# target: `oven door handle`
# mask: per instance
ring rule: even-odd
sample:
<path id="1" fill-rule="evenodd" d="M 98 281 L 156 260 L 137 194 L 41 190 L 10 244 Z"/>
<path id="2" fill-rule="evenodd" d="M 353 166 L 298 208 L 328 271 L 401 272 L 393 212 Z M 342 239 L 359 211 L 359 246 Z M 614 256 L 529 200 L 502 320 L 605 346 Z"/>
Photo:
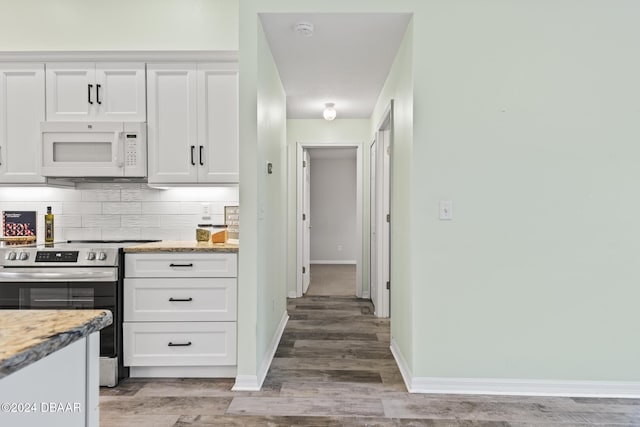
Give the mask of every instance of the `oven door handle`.
<path id="1" fill-rule="evenodd" d="M 47 281 L 117 281 L 117 275 L 114 269 L 83 271 L 75 271 L 71 270 L 61 271 L 28 271 L 22 270 L 18 271 L 4 268 L 0 270 L 0 281 L 21 281 L 19 282 Z"/>
<path id="2" fill-rule="evenodd" d="M 61 302 L 79 302 L 94 303 L 94 299 L 77 299 L 69 298 L 65 299 L 61 298 L 37 299 L 33 299 L 33 302 L 39 302 L 37 303 L 48 302 L 58 303 Z"/>

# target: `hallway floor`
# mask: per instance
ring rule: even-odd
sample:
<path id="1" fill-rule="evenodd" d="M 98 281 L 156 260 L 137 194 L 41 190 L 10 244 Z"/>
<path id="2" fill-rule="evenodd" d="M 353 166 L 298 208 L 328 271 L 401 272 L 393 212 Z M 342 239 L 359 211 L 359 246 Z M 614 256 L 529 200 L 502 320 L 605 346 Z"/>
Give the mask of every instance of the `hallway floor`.
<path id="1" fill-rule="evenodd" d="M 310 264 L 310 285 L 306 296 L 356 296 L 356 291 L 355 287 L 356 279 L 356 264 Z"/>
<path id="2" fill-rule="evenodd" d="M 262 390 L 257 392 L 232 392 L 233 379 L 128 379 L 113 389 L 101 388 L 101 427 L 268 426 L 592 426 L 625 426 L 640 425 L 640 400 L 620 399 L 558 398 L 505 396 L 408 394 L 389 348 L 389 320 L 374 318 L 370 302 L 346 296 L 307 296 L 288 301 L 289 320 Z"/>

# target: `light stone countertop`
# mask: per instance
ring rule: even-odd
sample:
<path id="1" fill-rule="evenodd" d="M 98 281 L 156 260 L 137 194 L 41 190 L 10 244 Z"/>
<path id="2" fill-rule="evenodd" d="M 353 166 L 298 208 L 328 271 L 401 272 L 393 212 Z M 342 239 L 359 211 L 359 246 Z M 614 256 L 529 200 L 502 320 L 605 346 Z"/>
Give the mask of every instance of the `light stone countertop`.
<path id="1" fill-rule="evenodd" d="M 163 241 L 146 243 L 127 247 L 124 249 L 125 253 L 138 253 L 161 252 L 204 252 L 237 253 L 239 250 L 239 245 L 231 243 L 221 243 L 199 242 L 195 241 Z"/>
<path id="2" fill-rule="evenodd" d="M 41 359 L 58 350 L 111 324 L 113 320 L 110 310 L 0 310 L 0 379 Z"/>

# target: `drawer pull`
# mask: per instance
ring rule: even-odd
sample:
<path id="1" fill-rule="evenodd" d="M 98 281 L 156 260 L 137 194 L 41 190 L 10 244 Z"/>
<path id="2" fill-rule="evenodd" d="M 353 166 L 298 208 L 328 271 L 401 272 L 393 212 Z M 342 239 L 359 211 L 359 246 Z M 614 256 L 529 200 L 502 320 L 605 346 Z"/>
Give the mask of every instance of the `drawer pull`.
<path id="1" fill-rule="evenodd" d="M 178 347 L 191 346 L 192 344 L 192 342 L 188 341 L 190 342 L 184 343 L 175 343 L 169 342 L 168 345 L 170 347 Z"/>
<path id="2" fill-rule="evenodd" d="M 188 267 L 193 267 L 193 263 L 185 264 L 178 264 L 172 263 L 168 266 L 173 267 L 185 267 L 190 268 Z"/>
<path id="3" fill-rule="evenodd" d="M 178 298 L 172 298 L 172 297 L 168 299 L 170 300 L 168 301 L 173 302 L 188 302 L 193 301 L 193 298 L 191 297 L 182 299 Z"/>

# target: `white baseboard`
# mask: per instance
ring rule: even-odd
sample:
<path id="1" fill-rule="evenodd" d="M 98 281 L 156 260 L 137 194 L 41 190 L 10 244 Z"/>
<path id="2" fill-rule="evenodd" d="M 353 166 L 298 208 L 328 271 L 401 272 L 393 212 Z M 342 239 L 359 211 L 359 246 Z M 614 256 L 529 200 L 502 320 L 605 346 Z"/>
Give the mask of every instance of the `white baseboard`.
<path id="1" fill-rule="evenodd" d="M 407 390 L 411 392 L 412 387 L 411 386 L 412 373 L 404 357 L 397 344 L 393 338 L 391 338 L 390 349 L 394 358 L 399 369 L 406 386 Z"/>
<path id="2" fill-rule="evenodd" d="M 623 398 L 640 398 L 640 382 L 579 381 L 510 379 L 476 378 L 446 378 L 414 377 L 411 382 L 410 393 L 434 393 L 467 394 L 510 395 L 535 396 L 572 397 Z"/>
<path id="3" fill-rule="evenodd" d="M 299 297 L 297 295 L 297 291 L 289 291 L 288 294 L 288 298 L 295 298 Z"/>
<path id="4" fill-rule="evenodd" d="M 261 385 L 258 381 L 257 375 L 237 375 L 234 386 L 232 387 L 232 391 L 256 391 L 260 390 Z"/>
<path id="5" fill-rule="evenodd" d="M 361 297 L 361 298 L 366 299 L 370 299 L 370 291 L 366 290 L 368 291 L 363 291 Z"/>
<path id="6" fill-rule="evenodd" d="M 265 379 L 275 354 L 289 318 L 288 312 L 285 310 L 278 326 L 269 346 L 266 357 L 264 358 L 263 362 L 258 371 L 258 377 L 260 389 Z"/>
<path id="7" fill-rule="evenodd" d="M 285 311 L 276 331 L 270 343 L 267 355 L 258 371 L 258 375 L 240 375 L 236 376 L 236 380 L 234 386 L 232 387 L 232 391 L 258 391 L 260 390 L 265 379 L 274 356 L 283 333 L 289 318 L 288 313 Z"/>
<path id="8" fill-rule="evenodd" d="M 406 386 L 410 393 L 459 394 L 512 395 L 531 396 L 572 397 L 621 398 L 640 398 L 640 382 L 592 381 L 535 380 L 519 379 L 473 378 L 413 377 L 411 370 L 406 361 L 396 342 L 392 338 L 391 343 L 391 351 L 396 361 Z"/>
<path id="9" fill-rule="evenodd" d="M 134 378 L 138 377 L 143 378 L 159 378 L 157 377 L 167 378 L 171 377 L 176 378 L 235 378 L 237 370 L 235 366 L 141 366 L 137 367 L 130 367 L 129 377 Z"/>
<path id="10" fill-rule="evenodd" d="M 351 264 L 355 265 L 358 263 L 354 260 L 312 260 L 311 259 L 310 264 Z"/>

